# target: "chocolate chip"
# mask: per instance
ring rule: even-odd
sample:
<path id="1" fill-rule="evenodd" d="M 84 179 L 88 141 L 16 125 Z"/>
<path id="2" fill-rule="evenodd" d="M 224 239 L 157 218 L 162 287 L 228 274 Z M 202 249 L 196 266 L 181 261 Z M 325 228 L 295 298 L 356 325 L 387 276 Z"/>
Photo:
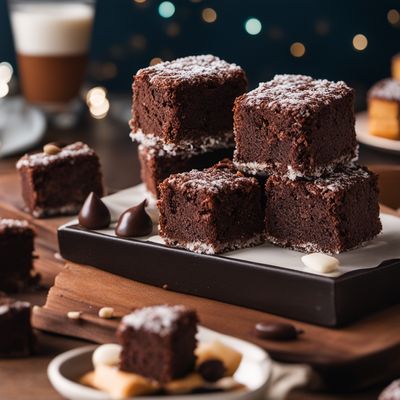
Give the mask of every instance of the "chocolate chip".
<path id="1" fill-rule="evenodd" d="M 145 200 L 138 205 L 127 210 L 120 216 L 116 226 L 115 231 L 116 235 L 122 237 L 136 237 L 145 236 L 151 233 L 153 228 L 153 224 L 150 216 L 146 213 L 145 208 L 147 201 Z"/>
<path id="2" fill-rule="evenodd" d="M 255 325 L 255 332 L 256 336 L 262 339 L 274 340 L 279 341 L 285 341 L 296 340 L 298 336 L 302 331 L 296 329 L 292 324 L 286 323 L 278 323 L 260 322 Z"/>
<path id="3" fill-rule="evenodd" d="M 210 359 L 203 362 L 197 366 L 197 371 L 206 381 L 211 382 L 215 382 L 223 377 L 226 371 L 225 367 L 222 361 L 217 359 Z"/>
<path id="4" fill-rule="evenodd" d="M 110 225 L 111 219 L 110 213 L 107 207 L 99 197 L 98 195 L 93 192 L 91 192 L 85 201 L 83 206 L 79 214 L 78 220 L 80 225 L 89 229 L 102 229 L 106 228 Z"/>

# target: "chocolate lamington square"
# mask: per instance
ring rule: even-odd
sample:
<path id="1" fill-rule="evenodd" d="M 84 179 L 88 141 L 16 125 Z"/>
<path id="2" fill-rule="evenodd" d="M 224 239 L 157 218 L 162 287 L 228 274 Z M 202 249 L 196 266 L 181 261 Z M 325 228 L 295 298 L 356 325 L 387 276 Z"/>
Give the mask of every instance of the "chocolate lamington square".
<path id="1" fill-rule="evenodd" d="M 0 290 L 7 292 L 16 292 L 38 281 L 39 276 L 34 273 L 33 268 L 34 232 L 29 226 L 27 222 L 22 220 L 8 219 L 0 218 Z"/>
<path id="2" fill-rule="evenodd" d="M 301 75 L 276 75 L 273 80 L 260 84 L 258 88 L 243 95 L 236 99 L 234 109 L 234 130 L 236 143 L 235 164 L 240 170 L 252 174 L 274 174 L 287 175 L 293 179 L 297 176 L 318 176 L 332 170 L 337 165 L 349 162 L 357 157 L 357 146 L 354 125 L 355 121 L 353 108 L 354 92 L 343 82 L 332 82 L 325 80 L 317 80 Z"/>
<path id="3" fill-rule="evenodd" d="M 400 81 L 393 79 L 384 79 L 372 86 L 368 93 L 368 123 L 369 133 L 372 135 L 382 137 L 389 139 L 400 140 Z"/>
<path id="4" fill-rule="evenodd" d="M 28 302 L 14 300 L 4 296 L 0 296 L 0 358 L 17 357 L 22 357 L 30 355 L 34 349 L 34 336 L 31 324 L 31 308 Z"/>
<path id="5" fill-rule="evenodd" d="M 280 246 L 307 252 L 321 252 L 335 254 L 357 247 L 374 238 L 382 230 L 379 214 L 377 176 L 364 167 L 352 166 L 354 167 L 344 167 L 328 176 L 315 179 L 303 179 L 291 180 L 287 178 L 275 176 L 269 176 L 266 185 L 266 202 L 265 219 L 267 240 Z"/>
<path id="6" fill-rule="evenodd" d="M 232 159 L 234 148 L 233 142 L 227 147 L 219 147 L 209 150 L 202 151 L 201 148 L 192 149 L 191 151 L 180 150 L 173 152 L 165 152 L 163 144 L 158 144 L 154 146 L 149 146 L 139 145 L 138 152 L 141 169 L 141 179 L 145 184 L 148 191 L 157 198 L 159 197 L 159 184 L 170 175 L 187 171 L 194 169 L 203 169 L 209 167 L 226 158 Z"/>
<path id="7" fill-rule="evenodd" d="M 159 233 L 167 245 L 184 248 L 194 252 L 210 254 L 219 253 L 260 244 L 262 241 L 263 223 L 262 196 L 260 186 L 255 178 L 245 176 L 234 169 L 231 163 L 222 162 L 213 167 L 202 171 L 194 170 L 189 172 L 172 175 L 160 185 L 160 198 L 158 205 L 160 216 L 160 226 Z"/>
<path id="8" fill-rule="evenodd" d="M 194 370 L 195 360 L 196 337 L 198 320 L 196 312 L 181 305 L 170 306 L 166 305 L 146 307 L 134 311 L 123 318 L 117 332 L 117 337 L 122 347 L 120 366 L 121 370 L 135 373 L 157 381 L 163 383 L 182 377 Z"/>
<path id="9" fill-rule="evenodd" d="M 200 140 L 204 137 L 217 137 L 224 136 L 229 131 L 232 135 L 233 117 L 232 109 L 235 98 L 245 92 L 247 85 L 246 75 L 241 67 L 231 64 L 211 55 L 201 55 L 182 58 L 169 62 L 165 62 L 139 70 L 134 78 L 133 87 L 133 101 L 131 126 L 133 139 L 141 140 L 139 135 L 160 137 L 165 143 L 178 144 L 184 142 Z"/>
<path id="10" fill-rule="evenodd" d="M 22 185 L 22 194 L 27 209 L 35 218 L 74 214 L 78 212 L 90 192 L 95 192 L 99 197 L 103 195 L 102 177 L 99 159 L 93 149 L 82 142 L 78 142 L 61 148 L 53 147 L 53 151 L 49 154 L 45 152 L 24 156 L 17 162 L 17 168 L 20 174 Z"/>

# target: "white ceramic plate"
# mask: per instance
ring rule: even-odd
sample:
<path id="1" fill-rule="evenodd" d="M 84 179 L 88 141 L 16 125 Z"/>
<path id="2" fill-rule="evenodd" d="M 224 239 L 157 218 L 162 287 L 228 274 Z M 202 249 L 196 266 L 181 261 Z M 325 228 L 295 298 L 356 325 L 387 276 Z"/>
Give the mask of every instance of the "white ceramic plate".
<path id="1" fill-rule="evenodd" d="M 356 115 L 356 124 L 355 128 L 358 142 L 381 150 L 393 153 L 400 154 L 400 140 L 393 140 L 375 136 L 369 134 L 368 127 L 368 117 L 367 112 L 363 112 Z"/>
<path id="2" fill-rule="evenodd" d="M 250 343 L 233 337 L 221 334 L 203 327 L 199 327 L 198 336 L 199 342 L 207 342 L 218 340 L 230 346 L 243 354 L 243 358 L 239 367 L 234 376 L 237 381 L 247 386 L 249 390 L 243 391 L 223 392 L 207 394 L 186 395 L 172 396 L 154 396 L 136 397 L 136 399 L 157 400 L 164 398 L 167 400 L 193 400 L 207 397 L 207 400 L 247 400 L 261 398 L 266 390 L 266 386 L 271 375 L 271 362 L 269 357 L 261 348 Z M 48 368 L 48 376 L 55 389 L 63 396 L 68 399 L 75 400 L 107 400 L 111 398 L 105 393 L 77 383 L 77 380 L 84 374 L 92 369 L 91 357 L 93 352 L 97 346 L 86 346 L 63 353 L 52 360 Z"/>
<path id="3" fill-rule="evenodd" d="M 38 109 L 28 104 L 20 97 L 13 97 L 2 100 L 0 115 L 0 158 L 25 151 L 30 149 L 39 143 L 45 134 L 46 122 L 44 114 Z"/>

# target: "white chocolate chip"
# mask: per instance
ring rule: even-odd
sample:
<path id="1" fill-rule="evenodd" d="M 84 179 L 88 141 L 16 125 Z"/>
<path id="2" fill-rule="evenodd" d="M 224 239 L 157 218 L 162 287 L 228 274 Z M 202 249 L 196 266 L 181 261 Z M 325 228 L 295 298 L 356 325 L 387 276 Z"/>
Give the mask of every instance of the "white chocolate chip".
<path id="1" fill-rule="evenodd" d="M 70 319 L 76 320 L 80 319 L 81 315 L 81 312 L 79 311 L 70 311 L 67 313 L 67 317 Z"/>
<path id="2" fill-rule="evenodd" d="M 114 314 L 114 308 L 110 307 L 103 307 L 99 310 L 98 315 L 101 318 L 108 319 L 113 318 Z"/>
<path id="3" fill-rule="evenodd" d="M 48 144 L 46 144 L 43 148 L 44 153 L 48 155 L 53 155 L 58 154 L 61 150 L 57 145 L 50 143 Z"/>
<path id="4" fill-rule="evenodd" d="M 115 366 L 119 364 L 120 359 L 120 355 L 122 348 L 119 344 L 105 344 L 100 346 L 93 352 L 92 359 L 93 366 L 96 368 L 97 366 L 102 365 Z"/>
<path id="5" fill-rule="evenodd" d="M 330 273 L 338 270 L 339 264 L 339 260 L 334 257 L 321 253 L 313 253 L 303 256 L 301 259 L 305 266 L 317 272 L 324 273 Z"/>

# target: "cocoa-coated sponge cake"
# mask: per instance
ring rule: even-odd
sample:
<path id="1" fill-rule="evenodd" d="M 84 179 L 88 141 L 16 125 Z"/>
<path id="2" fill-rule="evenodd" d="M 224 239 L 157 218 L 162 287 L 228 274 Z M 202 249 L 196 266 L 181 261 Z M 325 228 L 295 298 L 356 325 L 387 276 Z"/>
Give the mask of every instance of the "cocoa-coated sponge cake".
<path id="1" fill-rule="evenodd" d="M 132 119 L 130 123 L 132 130 L 132 138 L 147 143 L 152 136 L 162 139 L 165 143 L 182 144 L 182 143 L 201 144 L 205 137 L 220 138 L 225 141 L 228 135 L 232 135 L 233 118 L 232 109 L 235 98 L 245 92 L 247 85 L 246 75 L 241 67 L 229 63 L 211 55 L 183 57 L 169 62 L 165 62 L 139 70 L 134 78 L 133 87 L 133 98 Z"/>
<path id="2" fill-rule="evenodd" d="M 117 336 L 122 348 L 120 364 L 120 370 L 132 372 L 162 383 L 168 382 L 174 379 L 183 377 L 194 369 L 195 361 L 195 350 L 197 343 L 195 336 L 197 332 L 197 325 L 198 319 L 195 311 L 180 305 L 169 306 L 165 304 L 137 309 L 123 318 L 117 332 Z"/>
<path id="3" fill-rule="evenodd" d="M 301 179 L 291 180 L 284 177 L 270 176 L 266 183 L 266 203 L 265 216 L 266 238 L 273 243 L 285 247 L 307 252 L 339 253 L 359 246 L 375 237 L 382 230 L 379 214 L 377 176 L 364 167 L 353 166 L 339 168 L 336 172 L 317 179 Z"/>
<path id="4" fill-rule="evenodd" d="M 195 252 L 211 254 L 223 252 L 256 245 L 262 242 L 263 221 L 262 194 L 258 181 L 254 178 L 245 176 L 234 169 L 230 162 L 221 162 L 215 166 L 202 171 L 198 170 L 172 175 L 160 185 L 160 199 L 158 203 L 160 214 L 160 235 L 167 245 L 184 248 Z"/>
<path id="5" fill-rule="evenodd" d="M 357 156 L 354 123 L 354 91 L 343 82 L 314 79 L 308 76 L 298 75 L 276 75 L 273 80 L 260 84 L 258 88 L 243 95 L 236 99 L 234 109 L 234 129 L 236 145 L 235 164 L 242 171 L 257 175 L 281 174 L 294 178 L 298 176 L 317 176 L 333 170 L 337 165 L 350 162 Z"/>

